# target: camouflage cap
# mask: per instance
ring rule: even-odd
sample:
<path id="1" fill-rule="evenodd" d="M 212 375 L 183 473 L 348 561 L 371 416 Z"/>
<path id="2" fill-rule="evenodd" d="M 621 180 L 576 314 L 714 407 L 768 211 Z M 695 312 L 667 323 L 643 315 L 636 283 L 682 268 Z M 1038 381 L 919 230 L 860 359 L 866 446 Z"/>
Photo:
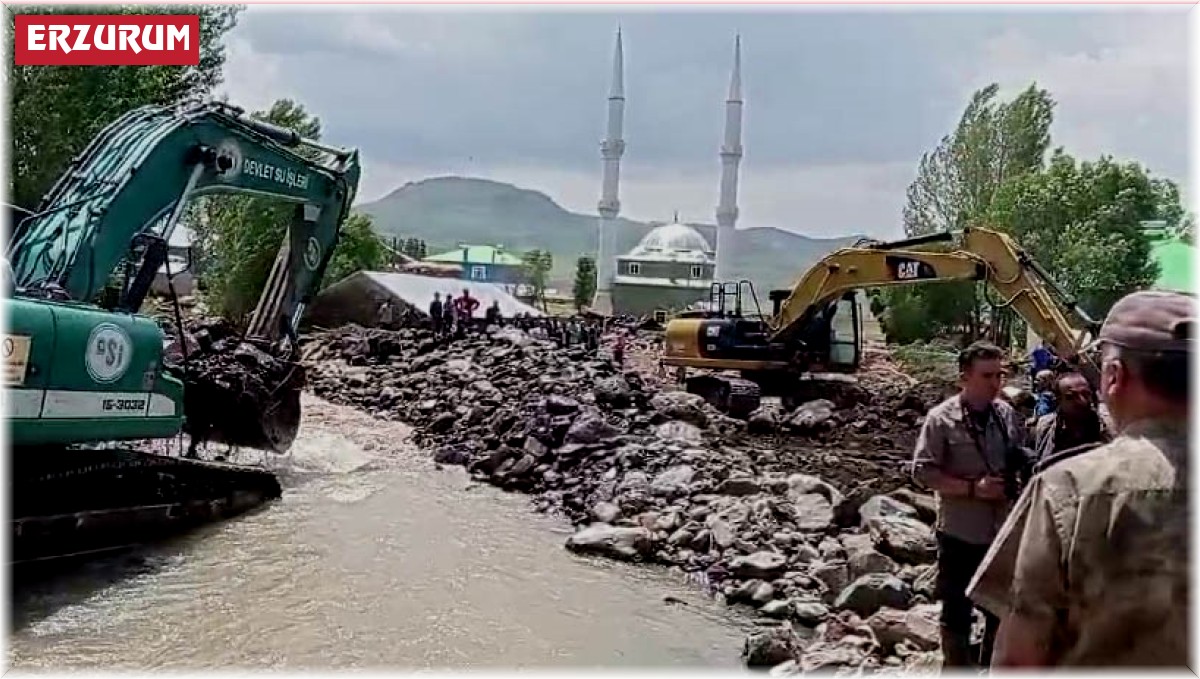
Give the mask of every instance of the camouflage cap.
<path id="1" fill-rule="evenodd" d="M 1196 321 L 1196 298 L 1191 294 L 1167 291 L 1140 291 L 1125 296 L 1113 306 L 1099 332 L 1097 344 L 1108 343 L 1133 350 L 1161 352 L 1188 352 L 1192 350 L 1194 325 Z"/>

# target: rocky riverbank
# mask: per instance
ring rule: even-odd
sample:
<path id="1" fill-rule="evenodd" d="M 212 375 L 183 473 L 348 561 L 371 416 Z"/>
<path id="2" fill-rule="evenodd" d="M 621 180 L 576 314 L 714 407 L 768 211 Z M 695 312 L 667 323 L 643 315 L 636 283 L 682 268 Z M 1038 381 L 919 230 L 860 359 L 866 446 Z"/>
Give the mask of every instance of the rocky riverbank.
<path id="1" fill-rule="evenodd" d="M 933 500 L 909 487 L 905 468 L 921 415 L 941 394 L 940 389 L 893 380 L 844 385 L 828 400 L 814 400 L 789 413 L 769 403 L 744 422 L 723 416 L 694 395 L 662 389 L 638 370 L 619 372 L 605 356 L 595 357 L 505 328 L 448 343 L 416 328 L 392 332 L 353 327 L 307 336 L 304 347 L 311 389 L 320 397 L 413 425 L 417 442 L 431 450 L 436 463 L 463 465 L 478 480 L 532 495 L 538 509 L 562 514 L 578 528 L 566 545 L 570 550 L 671 566 L 686 572 L 730 604 L 752 607 L 769 623 L 745 645 L 746 664 L 785 672 L 850 667 L 870 671 L 936 664 L 938 604 L 931 603 L 934 578 Z"/>

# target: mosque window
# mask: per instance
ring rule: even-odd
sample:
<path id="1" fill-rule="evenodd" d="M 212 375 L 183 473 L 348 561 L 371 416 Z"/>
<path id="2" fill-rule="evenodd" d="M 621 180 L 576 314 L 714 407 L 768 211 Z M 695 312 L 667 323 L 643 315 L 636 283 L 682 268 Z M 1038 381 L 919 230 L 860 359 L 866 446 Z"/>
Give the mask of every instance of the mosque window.
<path id="1" fill-rule="evenodd" d="M 631 262 L 627 264 L 627 273 L 630 275 L 640 275 L 641 272 L 640 263 L 635 262 Z"/>
<path id="2" fill-rule="evenodd" d="M 693 265 L 691 268 L 691 278 L 698 279 L 702 277 L 702 265 Z"/>

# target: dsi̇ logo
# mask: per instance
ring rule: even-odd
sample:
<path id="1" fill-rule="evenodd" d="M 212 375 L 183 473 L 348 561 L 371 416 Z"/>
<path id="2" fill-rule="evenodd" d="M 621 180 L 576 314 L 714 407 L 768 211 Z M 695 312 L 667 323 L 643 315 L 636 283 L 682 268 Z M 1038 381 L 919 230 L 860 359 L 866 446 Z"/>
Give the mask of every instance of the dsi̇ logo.
<path id="1" fill-rule="evenodd" d="M 199 65 L 199 15 L 35 15 L 17 14 L 15 18 L 14 63 L 19 66 L 61 66 L 68 65 L 91 66 L 153 65 L 194 66 Z"/>

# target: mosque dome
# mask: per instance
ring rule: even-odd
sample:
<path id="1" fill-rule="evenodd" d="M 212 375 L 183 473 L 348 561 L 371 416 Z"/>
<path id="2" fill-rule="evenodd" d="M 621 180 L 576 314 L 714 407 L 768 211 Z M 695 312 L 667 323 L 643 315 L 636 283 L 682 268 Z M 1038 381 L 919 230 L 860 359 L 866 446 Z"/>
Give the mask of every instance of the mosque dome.
<path id="1" fill-rule="evenodd" d="M 713 251 L 704 237 L 692 227 L 677 222 L 656 227 L 646 234 L 639 243 L 627 256 L 640 259 L 692 259 L 705 260 L 710 258 Z"/>

